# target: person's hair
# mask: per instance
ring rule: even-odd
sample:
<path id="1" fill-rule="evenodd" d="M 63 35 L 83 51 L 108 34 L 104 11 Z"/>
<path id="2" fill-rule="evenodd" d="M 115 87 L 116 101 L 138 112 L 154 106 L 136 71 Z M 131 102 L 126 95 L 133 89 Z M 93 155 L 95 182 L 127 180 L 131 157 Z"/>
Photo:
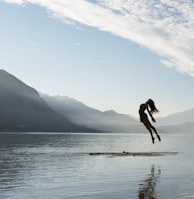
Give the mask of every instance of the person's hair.
<path id="1" fill-rule="evenodd" d="M 152 99 L 148 99 L 148 101 L 146 102 L 149 106 L 151 110 L 152 115 L 154 113 L 160 112 L 159 111 L 156 107 L 154 101 Z"/>

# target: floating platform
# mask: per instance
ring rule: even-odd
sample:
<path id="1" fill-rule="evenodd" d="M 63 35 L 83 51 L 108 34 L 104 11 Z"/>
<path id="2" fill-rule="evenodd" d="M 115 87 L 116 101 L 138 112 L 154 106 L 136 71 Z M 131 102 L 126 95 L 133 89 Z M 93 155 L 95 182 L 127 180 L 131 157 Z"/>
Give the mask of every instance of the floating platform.
<path id="1" fill-rule="evenodd" d="M 178 154 L 178 152 L 128 152 L 125 151 L 121 152 L 96 152 L 84 153 L 80 153 L 83 154 L 93 156 L 98 156 L 102 155 L 109 156 L 159 156 L 174 155 Z"/>

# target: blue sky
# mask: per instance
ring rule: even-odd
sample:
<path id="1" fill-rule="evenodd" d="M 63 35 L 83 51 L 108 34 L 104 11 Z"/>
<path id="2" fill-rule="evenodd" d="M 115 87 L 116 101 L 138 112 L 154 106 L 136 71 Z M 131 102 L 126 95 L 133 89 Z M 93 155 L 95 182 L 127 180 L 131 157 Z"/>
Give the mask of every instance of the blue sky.
<path id="1" fill-rule="evenodd" d="M 169 114 L 186 110 L 194 107 L 194 55 L 194 2 L 187 0 L 183 1 L 169 0 L 141 0 L 137 1 L 133 0 L 65 0 L 0 0 L 0 68 L 5 70 L 41 92 L 51 95 L 60 95 L 72 97 L 92 107 L 103 111 L 113 109 L 118 112 L 127 114 L 137 117 L 138 109 L 140 104 L 150 98 L 154 99 L 160 111 L 159 116 L 165 116 Z"/>

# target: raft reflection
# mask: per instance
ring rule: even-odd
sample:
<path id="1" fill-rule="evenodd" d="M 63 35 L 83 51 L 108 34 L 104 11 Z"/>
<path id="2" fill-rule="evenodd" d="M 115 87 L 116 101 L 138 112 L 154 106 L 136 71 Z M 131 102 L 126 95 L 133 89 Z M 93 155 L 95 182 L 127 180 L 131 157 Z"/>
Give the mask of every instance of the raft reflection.
<path id="1" fill-rule="evenodd" d="M 140 185 L 139 189 L 138 194 L 139 199 L 158 199 L 158 197 L 156 193 L 156 185 L 159 180 L 159 179 L 161 172 L 160 168 L 156 170 L 155 167 L 155 165 L 152 165 L 151 168 L 150 174 L 147 175 L 144 181 L 143 179 L 140 184 L 138 185 Z"/>

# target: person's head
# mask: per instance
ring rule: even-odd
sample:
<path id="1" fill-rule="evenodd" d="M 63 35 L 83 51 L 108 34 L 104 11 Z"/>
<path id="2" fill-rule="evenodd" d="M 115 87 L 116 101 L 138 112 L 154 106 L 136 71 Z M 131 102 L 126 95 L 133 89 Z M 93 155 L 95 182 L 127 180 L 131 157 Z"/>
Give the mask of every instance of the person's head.
<path id="1" fill-rule="evenodd" d="M 147 104 L 148 104 L 151 110 L 151 113 L 156 113 L 160 111 L 156 108 L 154 101 L 152 99 L 148 99 L 146 103 Z"/>

